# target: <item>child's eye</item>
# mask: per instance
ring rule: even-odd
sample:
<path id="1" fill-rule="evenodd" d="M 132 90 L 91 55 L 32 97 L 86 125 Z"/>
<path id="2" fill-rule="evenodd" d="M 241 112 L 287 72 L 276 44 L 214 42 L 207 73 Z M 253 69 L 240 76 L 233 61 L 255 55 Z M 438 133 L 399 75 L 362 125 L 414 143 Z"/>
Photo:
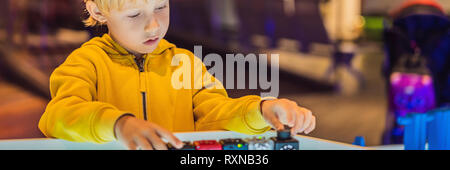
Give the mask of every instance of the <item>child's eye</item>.
<path id="1" fill-rule="evenodd" d="M 141 14 L 139 13 L 131 16 L 127 16 L 130 18 L 135 18 L 139 16 Z"/>
<path id="2" fill-rule="evenodd" d="M 155 9 L 157 10 L 161 10 L 166 8 L 168 6 L 166 5 L 163 6 Z"/>

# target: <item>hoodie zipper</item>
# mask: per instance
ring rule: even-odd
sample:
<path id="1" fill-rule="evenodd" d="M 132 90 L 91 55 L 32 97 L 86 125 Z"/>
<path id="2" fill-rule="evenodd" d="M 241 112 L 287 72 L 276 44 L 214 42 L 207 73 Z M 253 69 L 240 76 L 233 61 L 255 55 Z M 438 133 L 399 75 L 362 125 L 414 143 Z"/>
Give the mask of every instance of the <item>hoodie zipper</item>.
<path id="1" fill-rule="evenodd" d="M 144 70 L 145 59 L 143 58 L 142 57 L 139 61 L 136 57 L 135 60 L 135 61 L 138 67 L 139 71 L 139 87 L 142 99 L 143 107 L 143 117 L 147 122 L 147 96 L 145 82 L 145 73 L 144 75 L 145 69 Z"/>

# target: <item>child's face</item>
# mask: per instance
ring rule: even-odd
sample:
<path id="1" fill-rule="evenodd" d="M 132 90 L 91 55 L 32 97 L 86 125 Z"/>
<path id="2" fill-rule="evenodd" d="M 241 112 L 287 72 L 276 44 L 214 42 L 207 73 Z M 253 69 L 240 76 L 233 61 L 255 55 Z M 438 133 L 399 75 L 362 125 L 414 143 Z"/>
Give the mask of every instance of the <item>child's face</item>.
<path id="1" fill-rule="evenodd" d="M 169 0 L 146 0 L 148 1 L 138 0 L 134 3 L 127 1 L 124 5 L 122 10 L 111 10 L 108 15 L 105 16 L 107 21 L 106 22 L 111 36 L 121 45 L 130 52 L 136 55 L 139 55 L 153 52 L 156 48 L 159 42 L 165 35 L 168 29 L 170 19 Z"/>

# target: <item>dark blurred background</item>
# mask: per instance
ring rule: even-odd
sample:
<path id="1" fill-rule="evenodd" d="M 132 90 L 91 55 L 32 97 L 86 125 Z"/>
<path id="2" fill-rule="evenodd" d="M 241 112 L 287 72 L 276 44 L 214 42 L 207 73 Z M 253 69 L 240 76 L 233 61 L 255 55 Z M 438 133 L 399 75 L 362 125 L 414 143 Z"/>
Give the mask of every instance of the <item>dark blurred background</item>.
<path id="1" fill-rule="evenodd" d="M 166 39 L 180 47 L 193 51 L 195 45 L 203 45 L 203 54 L 216 53 L 222 56 L 229 53 L 255 53 L 280 54 L 280 98 L 287 98 L 297 101 L 300 105 L 310 108 L 317 115 L 317 128 L 310 136 L 349 143 L 357 136 L 365 136 L 367 145 L 383 145 L 383 134 L 393 122 L 389 117 L 386 78 L 382 73 L 382 68 L 386 55 L 383 33 L 392 10 L 399 7 L 406 0 L 177 0 L 170 0 L 171 8 L 171 24 Z M 48 80 L 51 73 L 72 51 L 91 38 L 107 32 L 107 27 L 85 28 L 81 21 L 87 17 L 82 0 L 0 0 L 0 139 L 12 139 L 44 137 L 37 128 L 37 123 L 49 99 Z M 226 89 L 231 97 L 239 97 L 250 94 L 259 95 L 264 89 L 246 89 L 242 90 Z M 439 0 L 446 13 L 450 12 L 450 1 Z"/>

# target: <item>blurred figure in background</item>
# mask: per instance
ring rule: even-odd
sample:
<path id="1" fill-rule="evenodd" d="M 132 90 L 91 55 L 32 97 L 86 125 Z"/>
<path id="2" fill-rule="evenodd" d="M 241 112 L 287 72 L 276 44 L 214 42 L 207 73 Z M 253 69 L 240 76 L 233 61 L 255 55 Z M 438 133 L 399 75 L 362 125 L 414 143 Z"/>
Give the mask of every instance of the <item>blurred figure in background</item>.
<path id="1" fill-rule="evenodd" d="M 71 51 L 80 46 L 80 44 L 89 38 L 89 33 L 85 30 L 80 16 L 83 14 L 82 5 L 82 1 L 78 0 L 2 0 L 0 3 L 0 13 L 2 14 L 0 18 L 0 89 L 1 96 L 0 101 L 0 139 L 42 137 L 44 136 L 37 127 L 40 116 L 45 109 L 45 105 L 50 98 L 48 79 L 52 70 L 60 64 Z"/>
<path id="2" fill-rule="evenodd" d="M 398 8 L 391 13 L 392 17 L 392 21 L 388 24 L 385 32 L 386 58 L 383 69 L 387 82 L 389 97 L 389 112 L 385 136 L 384 143 L 402 143 L 403 135 L 403 127 L 396 124 L 397 117 L 402 117 L 409 113 L 425 113 L 437 107 L 445 105 L 450 102 L 450 74 L 449 70 L 450 66 L 450 53 L 449 49 L 450 41 L 450 21 L 447 17 L 441 5 L 433 0 L 411 0 L 405 2 Z"/>

